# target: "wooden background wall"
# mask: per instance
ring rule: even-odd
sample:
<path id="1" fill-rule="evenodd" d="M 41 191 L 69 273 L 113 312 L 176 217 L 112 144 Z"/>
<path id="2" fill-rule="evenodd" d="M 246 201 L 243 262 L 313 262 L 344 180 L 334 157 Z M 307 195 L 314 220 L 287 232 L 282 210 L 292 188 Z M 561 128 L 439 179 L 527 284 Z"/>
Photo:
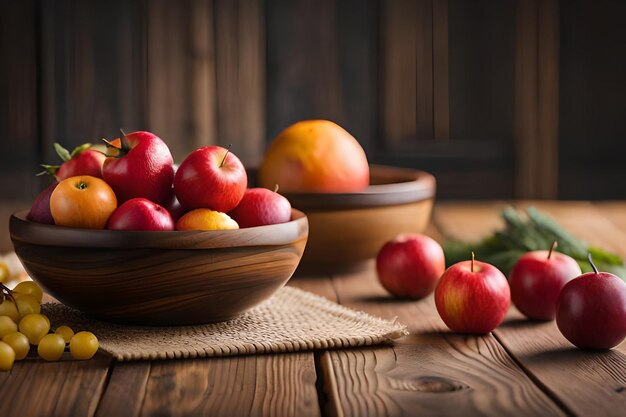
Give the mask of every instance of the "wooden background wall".
<path id="1" fill-rule="evenodd" d="M 119 128 L 152 130 L 167 141 L 178 161 L 194 148 L 208 144 L 233 144 L 234 151 L 248 164 L 258 164 L 267 142 L 285 126 L 300 119 L 329 118 L 344 126 L 362 143 L 371 161 L 427 169 L 437 174 L 440 198 L 626 198 L 624 98 L 626 94 L 626 26 L 622 22 L 626 7 L 621 1 L 494 0 L 122 0 L 2 0 L 0 9 L 0 198 L 31 199 L 41 184 L 34 176 L 39 162 L 56 162 L 51 145 L 56 140 L 68 146 L 115 135 Z"/>

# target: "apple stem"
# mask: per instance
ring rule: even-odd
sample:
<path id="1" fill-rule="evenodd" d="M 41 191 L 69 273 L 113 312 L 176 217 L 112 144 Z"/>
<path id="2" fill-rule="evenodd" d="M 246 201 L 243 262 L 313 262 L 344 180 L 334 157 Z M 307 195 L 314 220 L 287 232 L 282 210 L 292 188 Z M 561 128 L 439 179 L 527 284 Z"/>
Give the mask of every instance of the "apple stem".
<path id="1" fill-rule="evenodd" d="M 554 240 L 550 248 L 547 258 L 548 260 L 550 259 L 552 254 L 554 250 L 558 245 L 557 241 L 555 240 Z"/>
<path id="2" fill-rule="evenodd" d="M 276 193 L 277 193 L 279 189 L 279 185 L 277 184 L 276 183 L 273 191 Z"/>
<path id="3" fill-rule="evenodd" d="M 471 253 L 471 271 L 473 274 L 474 270 L 474 265 L 475 255 L 473 251 Z"/>
<path id="4" fill-rule="evenodd" d="M 229 144 L 227 148 L 227 150 L 220 165 L 220 169 L 224 164 L 225 160 L 228 154 L 229 153 L 232 146 L 232 144 Z"/>
<path id="5" fill-rule="evenodd" d="M 599 273 L 599 272 L 592 259 L 592 257 L 591 253 L 588 253 L 588 257 L 587 257 L 590 264 L 595 274 L 598 275 Z"/>

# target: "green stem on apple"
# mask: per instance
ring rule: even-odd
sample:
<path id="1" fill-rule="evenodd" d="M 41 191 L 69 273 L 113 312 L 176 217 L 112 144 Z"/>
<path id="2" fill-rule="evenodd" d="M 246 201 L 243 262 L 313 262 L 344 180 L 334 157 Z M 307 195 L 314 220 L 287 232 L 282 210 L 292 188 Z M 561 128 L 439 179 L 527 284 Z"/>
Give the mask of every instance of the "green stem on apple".
<path id="1" fill-rule="evenodd" d="M 587 258 L 595 274 L 598 275 L 599 273 L 599 272 L 592 259 L 592 257 L 591 253 L 588 253 L 588 257 Z"/>
<path id="2" fill-rule="evenodd" d="M 474 270 L 474 265 L 475 255 L 473 251 L 471 253 L 471 271 L 473 274 Z"/>
<path id="3" fill-rule="evenodd" d="M 228 154 L 229 153 L 232 146 L 232 144 L 229 144 L 227 148 L 227 150 L 221 162 L 220 167 L 221 168 L 224 164 L 226 158 Z"/>
<path id="4" fill-rule="evenodd" d="M 554 250 L 558 245 L 557 241 L 555 240 L 554 240 L 550 248 L 547 258 L 548 260 L 550 259 L 552 254 Z"/>

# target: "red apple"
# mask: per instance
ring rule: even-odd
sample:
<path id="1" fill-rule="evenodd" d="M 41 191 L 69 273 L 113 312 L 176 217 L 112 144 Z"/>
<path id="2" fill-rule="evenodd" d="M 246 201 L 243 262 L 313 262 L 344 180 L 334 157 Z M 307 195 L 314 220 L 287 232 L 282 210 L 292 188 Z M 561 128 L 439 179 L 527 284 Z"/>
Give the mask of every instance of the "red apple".
<path id="1" fill-rule="evenodd" d="M 273 191 L 263 188 L 252 188 L 246 190 L 242 199 L 238 205 L 228 214 L 232 218 L 238 223 L 240 228 L 253 227 L 258 226 L 275 224 L 288 222 L 291 217 L 291 205 L 285 197 Z"/>
<path id="2" fill-rule="evenodd" d="M 447 326 L 453 331 L 463 333 L 484 334 L 493 330 L 504 320 L 510 304 L 510 289 L 505 276 L 494 266 L 487 263 L 475 261 L 472 253 L 472 260 L 460 262 L 449 267 L 441 277 L 435 292 L 435 303 L 440 316 Z"/>
<path id="3" fill-rule="evenodd" d="M 557 302 L 556 322 L 560 331 L 571 343 L 580 348 L 595 349 L 609 349 L 618 345 L 626 338 L 626 283 L 616 276 L 610 273 L 597 271 L 590 258 L 594 272 L 586 273 L 568 282 L 562 289 Z"/>
<path id="4" fill-rule="evenodd" d="M 144 198 L 135 198 L 125 202 L 114 211 L 108 221 L 107 228 L 113 230 L 150 231 L 173 231 L 175 223 L 170 214 L 166 209 L 155 203 Z"/>
<path id="5" fill-rule="evenodd" d="M 223 147 L 215 146 L 208 146 L 196 150 L 190 153 L 181 164 L 176 173 L 174 180 L 174 187 L 176 195 L 181 205 L 188 211 L 199 208 L 206 208 L 225 213 L 230 211 L 236 207 L 242 199 L 247 186 L 247 175 L 244 167 L 240 160 L 231 152 Z"/>
<path id="6" fill-rule="evenodd" d="M 512 301 L 521 313 L 530 319 L 541 320 L 553 320 L 556 315 L 556 306 L 558 295 L 565 284 L 581 274 L 581 268 L 574 259 L 564 254 L 554 251 L 555 242 L 549 252 L 544 250 L 528 252 L 520 258 L 512 269 L 509 280 Z"/>
<path id="7" fill-rule="evenodd" d="M 109 151 L 103 166 L 103 178 L 113 189 L 120 203 L 133 198 L 146 198 L 159 204 L 164 204 L 171 191 L 174 174 L 173 159 L 168 147 L 161 139 L 152 133 L 143 131 L 123 135 L 119 140 L 108 142 Z"/>
<path id="8" fill-rule="evenodd" d="M 416 234 L 402 234 L 385 244 L 378 253 L 376 260 L 376 268 L 379 280 L 383 287 L 390 293 L 395 296 L 415 298 L 422 298 L 433 292 L 445 268 L 445 262 L 444 253 L 440 245 L 434 240 L 428 236 Z"/>
<path id="9" fill-rule="evenodd" d="M 50 200 L 52 193 L 59 183 L 55 182 L 40 192 L 34 201 L 28 214 L 27 219 L 35 222 L 47 224 L 55 224 L 54 220 L 51 213 L 50 204 Z"/>
<path id="10" fill-rule="evenodd" d="M 71 153 L 66 149 L 62 147 L 59 143 L 55 143 L 54 147 L 58 155 L 64 162 L 60 165 L 41 165 L 46 170 L 40 174 L 46 173 L 55 176 L 59 182 L 67 178 L 86 175 L 98 178 L 102 178 L 102 169 L 105 156 L 100 152 L 90 149 L 91 144 L 87 143 L 76 147 Z"/>

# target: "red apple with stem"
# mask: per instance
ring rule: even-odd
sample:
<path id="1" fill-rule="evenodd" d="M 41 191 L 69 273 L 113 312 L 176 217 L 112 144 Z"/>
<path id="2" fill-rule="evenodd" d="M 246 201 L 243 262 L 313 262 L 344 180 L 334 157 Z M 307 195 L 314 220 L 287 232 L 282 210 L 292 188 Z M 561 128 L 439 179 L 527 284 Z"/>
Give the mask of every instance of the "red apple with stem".
<path id="1" fill-rule="evenodd" d="M 558 242 L 554 241 L 549 251 L 542 250 L 528 252 L 519 259 L 512 269 L 509 279 L 512 300 L 514 304 L 522 314 L 531 319 L 540 320 L 553 320 L 556 315 L 556 305 L 559 294 L 565 284 L 582 273 L 579 265 L 574 259 L 564 254 L 555 251 Z"/>
<path id="2" fill-rule="evenodd" d="M 174 174 L 173 159 L 168 147 L 161 139 L 152 133 L 144 131 L 140 131 L 126 134 L 122 131 L 122 135 L 119 140 L 115 140 L 111 142 L 106 141 L 108 149 L 107 157 L 103 166 L 103 178 L 113 189 L 120 203 L 133 198 L 146 198 L 158 204 L 164 204 L 169 196 L 171 191 Z"/>
<path id="3" fill-rule="evenodd" d="M 571 343 L 580 348 L 591 349 L 610 349 L 620 344 L 626 337 L 626 283 L 616 276 L 610 273 L 598 271 L 589 253 L 588 258 L 594 271 L 583 274 L 567 283 L 562 289 L 557 302 L 556 324 L 561 332 Z"/>
<path id="4" fill-rule="evenodd" d="M 67 178 L 86 175 L 98 178 L 102 178 L 102 169 L 105 157 L 101 152 L 91 149 L 92 144 L 86 143 L 77 147 L 70 152 L 58 143 L 54 143 L 54 147 L 57 154 L 64 162 L 60 165 L 41 165 L 45 170 L 37 175 L 48 174 L 54 176 L 59 182 Z"/>
<path id="5" fill-rule="evenodd" d="M 164 208 L 157 204 L 144 198 L 135 198 L 125 202 L 114 211 L 108 221 L 107 228 L 111 230 L 150 231 L 170 231 L 174 230 L 175 223 L 169 212 Z"/>
<path id="6" fill-rule="evenodd" d="M 505 276 L 491 264 L 475 261 L 473 251 L 471 261 L 463 261 L 453 265 L 444 272 L 435 291 L 435 303 L 440 316 L 444 322 L 452 331 L 460 333 L 483 334 L 490 332 L 504 320 L 510 304 L 510 289 Z"/>
<path id="7" fill-rule="evenodd" d="M 254 227 L 288 222 L 291 217 L 291 205 L 288 200 L 277 192 L 278 186 L 274 191 L 264 188 L 251 188 L 246 190 L 241 201 L 233 210 L 228 213 L 238 224 L 240 228 Z"/>
<path id="8" fill-rule="evenodd" d="M 445 259 L 443 250 L 437 242 L 428 236 L 417 234 L 402 234 L 385 244 L 378 253 L 376 260 L 376 269 L 380 283 L 392 295 L 417 299 L 422 298 L 433 292 L 445 268 Z"/>
<path id="9" fill-rule="evenodd" d="M 244 167 L 240 160 L 228 149 L 218 146 L 206 146 L 198 149 L 190 153 L 181 164 L 176 173 L 174 180 L 174 188 L 178 201 L 187 211 L 199 208 L 206 208 L 225 213 L 235 208 L 243 198 L 247 185 L 247 175 Z"/>

